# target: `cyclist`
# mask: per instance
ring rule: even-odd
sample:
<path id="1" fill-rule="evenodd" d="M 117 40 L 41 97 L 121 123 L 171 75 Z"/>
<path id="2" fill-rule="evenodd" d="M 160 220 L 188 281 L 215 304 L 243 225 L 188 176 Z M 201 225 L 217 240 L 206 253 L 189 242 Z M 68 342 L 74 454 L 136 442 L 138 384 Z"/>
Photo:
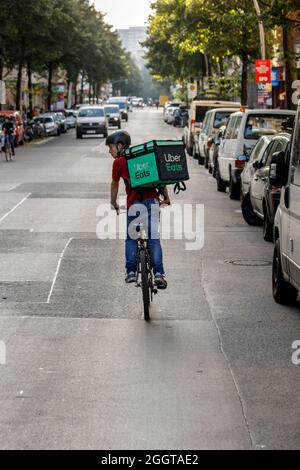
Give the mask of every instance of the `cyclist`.
<path id="1" fill-rule="evenodd" d="M 10 144 L 12 149 L 12 154 L 15 155 L 14 144 L 15 139 L 14 132 L 15 129 L 12 117 L 10 119 L 7 115 L 7 117 L 5 117 L 5 121 L 2 126 L 2 130 L 4 131 L 4 146 L 5 146 L 7 141 L 9 141 Z"/>
<path id="2" fill-rule="evenodd" d="M 154 274 L 154 281 L 159 289 L 165 289 L 167 285 L 163 263 L 163 257 L 158 230 L 159 220 L 159 215 L 158 204 L 170 204 L 167 188 L 164 189 L 163 198 L 161 201 L 158 192 L 154 189 L 132 189 L 129 184 L 129 177 L 124 150 L 131 145 L 131 136 L 125 131 L 117 131 L 106 138 L 106 144 L 109 148 L 109 152 L 114 160 L 112 170 L 111 197 L 111 205 L 119 214 L 119 207 L 117 200 L 120 178 L 124 180 L 127 195 L 127 235 L 125 243 L 126 265 L 126 274 L 125 282 L 130 283 L 135 282 L 136 278 L 137 265 L 136 252 L 136 239 L 131 237 L 129 227 L 136 217 L 128 213 L 130 207 L 136 205 L 137 211 L 139 210 L 137 204 L 142 205 L 146 208 L 148 216 L 147 227 L 148 225 L 148 240 L 152 267 Z"/>

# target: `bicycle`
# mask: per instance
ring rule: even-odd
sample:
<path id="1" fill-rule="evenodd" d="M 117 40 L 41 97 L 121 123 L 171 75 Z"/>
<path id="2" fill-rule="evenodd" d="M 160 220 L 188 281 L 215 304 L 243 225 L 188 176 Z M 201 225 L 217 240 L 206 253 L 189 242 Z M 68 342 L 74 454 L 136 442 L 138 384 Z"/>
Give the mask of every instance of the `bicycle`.
<path id="1" fill-rule="evenodd" d="M 137 246 L 137 270 L 135 286 L 143 288 L 142 289 L 143 309 L 145 322 L 150 320 L 150 305 L 153 300 L 153 295 L 156 295 L 158 293 L 158 289 L 154 281 L 153 273 L 151 264 L 151 260 L 147 236 L 144 223 L 139 222 L 141 223 L 135 224 L 138 233 Z M 120 210 L 125 208 L 123 206 L 117 210 L 117 215 L 127 213 L 127 210 Z"/>
<path id="2" fill-rule="evenodd" d="M 146 231 L 142 223 L 138 225 L 139 232 L 139 236 L 137 242 L 137 270 L 136 287 L 142 287 L 142 293 L 143 303 L 144 317 L 145 321 L 150 321 L 150 304 L 153 300 L 153 295 L 156 295 L 158 292 L 157 286 L 155 284 L 153 278 L 153 274 L 151 265 L 151 261 L 147 238 Z"/>
<path id="3" fill-rule="evenodd" d="M 11 143 L 9 138 L 5 137 L 5 143 L 4 147 L 6 160 L 8 162 L 12 160 L 12 143 Z"/>

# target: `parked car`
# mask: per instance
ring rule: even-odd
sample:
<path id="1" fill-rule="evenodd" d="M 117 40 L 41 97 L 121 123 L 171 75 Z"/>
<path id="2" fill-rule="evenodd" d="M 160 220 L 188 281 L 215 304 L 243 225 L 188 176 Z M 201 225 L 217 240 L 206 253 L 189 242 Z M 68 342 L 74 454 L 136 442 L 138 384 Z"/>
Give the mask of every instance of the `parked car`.
<path id="1" fill-rule="evenodd" d="M 281 187 L 280 200 L 276 213 L 274 223 L 274 239 L 275 243 L 273 259 L 273 266 L 272 287 L 274 300 L 281 304 L 287 304 L 294 303 L 297 299 L 300 288 L 300 155 L 299 151 L 300 133 L 300 107 L 298 106 L 296 122 L 292 138 L 292 142 L 286 153 L 286 159 L 282 158 L 282 154 L 276 152 L 271 160 L 269 177 L 271 186 Z"/>
<path id="2" fill-rule="evenodd" d="M 171 112 L 176 108 L 180 108 L 178 107 L 183 103 L 176 101 L 172 101 L 174 102 L 167 101 L 169 102 L 166 102 L 164 107 L 163 114 L 163 118 L 166 123 L 167 121 L 167 117 L 166 115 Z"/>
<path id="3" fill-rule="evenodd" d="M 69 109 L 65 111 L 66 121 L 67 127 L 68 129 L 75 128 L 76 124 L 76 119 L 77 113 L 74 111 L 76 110 Z"/>
<path id="4" fill-rule="evenodd" d="M 188 110 L 187 106 L 182 105 L 178 107 L 180 108 L 176 108 L 174 112 L 174 116 L 173 121 L 172 123 L 174 127 L 178 126 L 182 126 L 182 127 L 186 126 L 188 118 Z"/>
<path id="5" fill-rule="evenodd" d="M 120 109 L 118 105 L 114 105 L 110 104 L 112 105 L 104 105 L 104 108 L 106 116 L 108 120 L 108 126 L 117 127 L 120 129 L 121 127 L 121 116 Z"/>
<path id="6" fill-rule="evenodd" d="M 104 107 L 96 105 L 92 105 L 94 106 L 81 107 L 78 114 L 76 125 L 76 135 L 77 139 L 82 138 L 83 135 L 91 135 L 102 134 L 106 138 L 108 135 L 108 125 L 107 118 L 105 114 Z"/>
<path id="7" fill-rule="evenodd" d="M 229 186 L 229 195 L 231 199 L 240 199 L 240 178 L 249 154 L 259 138 L 263 135 L 269 135 L 273 136 L 280 132 L 284 126 L 284 123 L 295 116 L 295 112 L 289 110 L 255 109 L 242 112 L 238 112 L 231 114 L 227 124 L 225 134 L 219 149 L 217 183 L 217 187 L 218 191 L 225 192 L 227 186 Z"/>
<path id="8" fill-rule="evenodd" d="M 119 106 L 121 114 L 121 118 L 127 122 L 129 118 L 128 114 L 129 108 L 128 101 L 126 97 L 112 97 L 111 99 L 110 97 L 106 104 L 114 104 Z"/>
<path id="9" fill-rule="evenodd" d="M 256 171 L 256 168 L 254 164 L 257 161 L 261 161 L 263 154 L 269 143 L 272 139 L 273 136 L 267 135 L 260 137 L 260 138 L 255 145 L 252 150 L 249 156 L 249 160 L 245 164 L 244 168 L 241 174 L 241 199 L 243 199 L 249 191 L 250 186 L 250 182 Z"/>
<path id="10" fill-rule="evenodd" d="M 217 135 L 212 139 L 212 144 L 209 148 L 209 159 L 211 168 L 211 172 L 213 177 L 216 178 L 218 170 L 218 159 L 219 147 L 223 138 L 225 133 L 226 128 L 225 124 L 219 128 Z"/>
<path id="11" fill-rule="evenodd" d="M 173 112 L 175 108 L 171 106 L 169 106 L 165 109 L 164 116 L 164 122 L 168 123 L 169 117 L 169 115 Z"/>
<path id="12" fill-rule="evenodd" d="M 50 115 L 45 114 L 47 115 L 42 116 L 40 121 L 42 124 L 44 128 L 44 135 L 47 136 L 56 136 L 60 134 L 59 130 L 58 132 L 58 128 L 59 124 L 56 121 L 54 116 L 49 114 Z"/>
<path id="13" fill-rule="evenodd" d="M 15 144 L 16 146 L 25 144 L 24 143 L 24 125 L 22 120 L 21 113 L 18 111 L 13 111 L 10 110 L 6 111 L 0 111 L 0 126 L 2 129 L 2 125 L 5 120 L 6 117 L 12 118 L 15 128 Z"/>
<path id="14" fill-rule="evenodd" d="M 187 151 L 190 156 L 193 156 L 193 151 L 195 159 L 199 157 L 199 155 L 195 153 L 194 143 L 197 135 L 199 135 L 206 113 L 208 111 L 215 108 L 233 107 L 239 109 L 241 105 L 238 103 L 228 101 L 208 100 L 198 100 L 192 101 L 189 113 L 189 118 L 186 126 L 184 130 L 183 139 Z"/>
<path id="15" fill-rule="evenodd" d="M 250 225 L 256 225 L 260 222 L 263 222 L 263 236 L 266 241 L 273 241 L 273 226 L 275 214 L 280 198 L 280 188 L 270 184 L 269 176 L 270 164 L 274 153 L 279 152 L 283 159 L 286 155 L 286 151 L 290 141 L 290 134 L 278 134 L 268 144 L 260 160 L 253 161 L 252 168 L 256 170 L 252 177 L 250 182 L 249 191 L 243 199 L 242 206 L 242 210 L 245 221 Z"/>
<path id="16" fill-rule="evenodd" d="M 64 111 L 57 111 L 56 114 L 58 117 L 60 123 L 60 127 L 61 133 L 67 133 L 68 128 L 65 113 Z"/>
<path id="17" fill-rule="evenodd" d="M 179 107 L 177 108 L 172 107 L 168 108 L 171 110 L 167 113 L 167 124 L 172 125 L 173 125 L 173 124 L 175 117 L 175 112 L 178 111 L 179 111 Z"/>
<path id="18" fill-rule="evenodd" d="M 212 165 L 209 160 L 209 148 L 212 146 L 213 140 L 221 126 L 226 125 L 230 115 L 235 112 L 236 112 L 236 108 L 217 108 L 210 110 L 206 113 L 201 130 L 199 134 L 194 140 L 194 144 L 195 148 L 192 155 L 198 155 L 198 159 L 200 164 L 204 163 L 205 167 L 209 169 L 210 173 L 212 173 Z"/>
<path id="19" fill-rule="evenodd" d="M 47 112 L 42 115 L 44 117 L 48 116 L 52 117 L 56 125 L 57 131 L 56 129 L 57 136 L 60 136 L 62 132 L 62 127 L 61 122 L 58 116 L 55 112 Z"/>

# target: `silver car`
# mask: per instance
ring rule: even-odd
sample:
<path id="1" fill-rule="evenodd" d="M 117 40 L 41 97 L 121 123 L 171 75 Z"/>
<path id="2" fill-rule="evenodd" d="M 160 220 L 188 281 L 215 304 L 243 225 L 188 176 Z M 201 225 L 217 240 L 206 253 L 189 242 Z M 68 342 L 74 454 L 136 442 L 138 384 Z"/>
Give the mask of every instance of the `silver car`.
<path id="1" fill-rule="evenodd" d="M 76 136 L 78 140 L 84 136 L 82 135 L 93 135 L 102 134 L 106 138 L 108 135 L 108 123 L 104 108 L 103 106 L 94 105 L 94 106 L 81 107 L 78 113 L 76 125 Z"/>

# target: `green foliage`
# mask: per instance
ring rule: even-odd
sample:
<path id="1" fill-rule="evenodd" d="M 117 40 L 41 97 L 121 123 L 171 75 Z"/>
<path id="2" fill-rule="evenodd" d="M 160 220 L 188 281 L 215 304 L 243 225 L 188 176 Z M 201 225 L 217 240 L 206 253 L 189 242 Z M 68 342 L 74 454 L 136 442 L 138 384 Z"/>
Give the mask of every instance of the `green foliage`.
<path id="1" fill-rule="evenodd" d="M 49 69 L 50 65 L 52 69 L 59 68 L 65 70 L 69 81 L 76 81 L 80 73 L 92 83 L 102 84 L 111 79 L 126 78 L 128 71 L 127 57 L 122 47 L 117 33 L 112 31 L 112 27 L 105 22 L 103 14 L 96 11 L 95 7 L 87 0 L 0 0 L 0 72 L 4 65 L 10 69 L 17 66 L 21 68 L 30 64 L 31 71 L 40 72 Z"/>

